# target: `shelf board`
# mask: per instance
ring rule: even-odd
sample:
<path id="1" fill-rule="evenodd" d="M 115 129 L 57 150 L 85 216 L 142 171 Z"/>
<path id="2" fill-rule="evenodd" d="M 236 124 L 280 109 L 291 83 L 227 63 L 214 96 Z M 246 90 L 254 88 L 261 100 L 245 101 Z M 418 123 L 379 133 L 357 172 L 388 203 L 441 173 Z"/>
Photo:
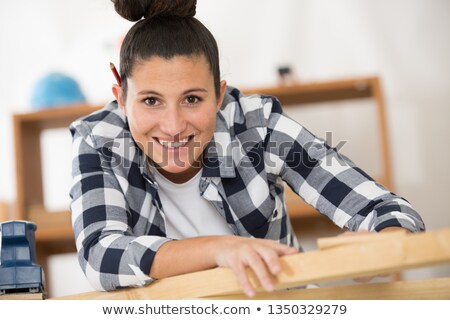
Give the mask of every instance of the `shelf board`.
<path id="1" fill-rule="evenodd" d="M 55 108 L 51 108 L 33 112 L 15 114 L 13 117 L 14 121 L 23 125 L 30 125 L 39 130 L 66 127 L 74 120 L 89 114 L 101 108 L 101 106 L 97 106 L 81 104 L 76 104 L 67 106 Z"/>
<path id="2" fill-rule="evenodd" d="M 244 94 L 261 94 L 265 95 L 276 96 L 283 106 L 296 105 L 311 103 L 335 101 L 342 100 L 368 98 L 373 97 L 374 93 L 374 86 L 378 78 L 374 77 L 365 77 L 353 79 L 325 82 L 307 83 L 297 83 L 290 85 L 284 85 L 280 86 L 241 90 Z"/>
<path id="3" fill-rule="evenodd" d="M 53 211 L 53 212 L 45 210 L 42 206 L 34 206 L 29 209 L 28 219 L 37 225 L 36 236 L 36 240 L 40 242 L 49 242 L 63 240 L 72 240 L 73 242 L 74 237 L 72 228 L 71 223 L 71 215 L 70 211 Z"/>

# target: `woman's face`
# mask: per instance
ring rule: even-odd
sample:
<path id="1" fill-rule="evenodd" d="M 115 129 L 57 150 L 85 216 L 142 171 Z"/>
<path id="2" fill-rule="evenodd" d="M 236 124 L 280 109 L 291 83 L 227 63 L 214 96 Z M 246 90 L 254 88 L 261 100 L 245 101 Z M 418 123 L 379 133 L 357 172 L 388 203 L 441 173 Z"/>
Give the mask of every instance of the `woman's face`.
<path id="1" fill-rule="evenodd" d="M 128 87 L 126 101 L 123 98 L 121 87 L 114 86 L 113 90 L 120 107 L 127 116 L 132 136 L 147 156 L 152 159 L 162 174 L 174 182 L 179 183 L 187 181 L 201 169 L 201 158 L 204 150 L 212 138 L 216 123 L 216 114 L 222 102 L 226 87 L 225 81 L 221 81 L 221 87 L 219 99 L 216 95 L 213 76 L 205 57 L 176 56 L 170 59 L 153 57 L 146 61 L 135 65 L 132 76 L 127 80 Z"/>

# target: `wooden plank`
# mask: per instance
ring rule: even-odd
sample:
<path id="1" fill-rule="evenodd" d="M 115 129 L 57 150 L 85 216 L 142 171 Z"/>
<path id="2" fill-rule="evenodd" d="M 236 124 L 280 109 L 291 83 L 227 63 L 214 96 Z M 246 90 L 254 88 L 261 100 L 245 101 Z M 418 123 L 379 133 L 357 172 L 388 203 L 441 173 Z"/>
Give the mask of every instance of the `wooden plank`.
<path id="1" fill-rule="evenodd" d="M 0 295 L 0 300 L 44 300 L 45 297 L 43 293 L 17 293 L 15 294 L 8 294 Z"/>
<path id="2" fill-rule="evenodd" d="M 289 290 L 278 291 L 273 293 L 262 292 L 255 296 L 253 299 L 258 300 L 400 300 L 433 300 L 450 299 L 450 278 L 437 278 L 433 279 L 406 281 L 402 281 L 383 283 L 361 284 L 342 286 L 327 287 L 311 289 Z M 209 297 L 203 299 L 238 300 L 245 300 L 252 299 L 242 294 L 226 295 Z"/>
<path id="3" fill-rule="evenodd" d="M 275 279 L 277 289 L 299 286 L 312 283 L 317 283 L 389 273 L 402 270 L 450 262 L 450 228 L 418 234 L 409 234 L 394 242 L 390 239 L 379 240 L 340 246 L 326 250 L 302 253 L 281 258 L 283 270 Z M 67 299 L 188 299 L 231 294 L 242 293 L 240 286 L 231 270 L 227 268 L 216 268 L 214 269 L 177 276 L 159 280 L 146 287 L 120 290 L 110 293 L 94 292 L 65 297 Z M 262 291 L 256 278 L 252 271 L 248 270 L 250 280 L 258 290 Z"/>
<path id="4" fill-rule="evenodd" d="M 317 241 L 318 249 L 323 250 L 339 246 L 365 242 L 370 241 L 388 240 L 393 241 L 402 240 L 399 238 L 407 235 L 406 230 L 400 230 L 396 231 L 381 233 L 377 233 L 373 232 L 369 233 L 364 233 L 360 234 L 356 233 L 348 236 L 332 237 L 319 238 Z"/>

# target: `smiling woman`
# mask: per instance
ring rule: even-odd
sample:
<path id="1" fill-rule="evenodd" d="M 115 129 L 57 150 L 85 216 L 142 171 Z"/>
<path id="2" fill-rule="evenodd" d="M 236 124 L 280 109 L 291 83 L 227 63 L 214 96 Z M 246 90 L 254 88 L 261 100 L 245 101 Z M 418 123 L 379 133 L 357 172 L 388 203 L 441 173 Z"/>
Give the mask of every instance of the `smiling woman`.
<path id="1" fill-rule="evenodd" d="M 221 105 L 226 89 L 225 81 L 221 82 L 219 97 L 216 95 L 213 77 L 210 70 L 209 65 L 204 56 L 178 56 L 167 59 L 155 56 L 142 63 L 133 72 L 131 77 L 127 78 L 128 87 L 126 99 L 121 88 L 117 85 L 112 89 L 122 111 L 127 117 L 131 133 L 135 141 L 158 168 L 159 172 L 174 182 L 181 183 L 190 180 L 201 168 L 201 155 L 213 136 L 216 123 L 216 115 Z"/>
<path id="2" fill-rule="evenodd" d="M 71 126 L 74 155 L 71 211 L 80 264 L 91 284 L 99 290 L 113 290 L 121 287 L 146 285 L 155 279 L 222 266 L 231 268 L 247 295 L 254 296 L 255 290 L 247 277 L 246 268 L 251 268 L 266 291 L 274 290 L 273 276 L 281 271 L 280 256 L 297 253 L 300 248 L 288 217 L 283 188 L 285 182 L 300 196 L 341 227 L 353 231 L 381 231 L 400 227 L 415 232 L 425 229 L 422 220 L 408 202 L 385 189 L 333 148 L 285 115 L 276 97 L 258 95 L 246 96 L 220 79 L 217 45 L 211 33 L 194 17 L 196 1 L 176 1 L 114 0 L 116 11 L 124 17 L 137 22 L 126 35 L 121 50 L 120 85 L 113 86 L 113 93 L 116 99 L 97 112 L 74 122 Z"/>

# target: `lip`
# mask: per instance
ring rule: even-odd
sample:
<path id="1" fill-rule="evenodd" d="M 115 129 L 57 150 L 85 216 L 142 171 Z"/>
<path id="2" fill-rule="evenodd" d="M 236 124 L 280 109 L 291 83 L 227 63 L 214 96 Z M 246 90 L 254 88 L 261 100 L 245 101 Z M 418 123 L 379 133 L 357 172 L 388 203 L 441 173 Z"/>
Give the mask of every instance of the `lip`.
<path id="1" fill-rule="evenodd" d="M 154 139 L 160 147 L 166 150 L 171 151 L 176 151 L 189 148 L 189 147 L 194 139 L 194 134 L 191 135 L 176 140 L 179 140 L 178 141 L 183 140 L 187 138 L 188 140 L 188 142 L 184 145 L 180 147 L 167 147 L 163 145 L 160 143 L 160 138 L 157 137 L 153 137 L 153 141 Z M 161 138 L 163 140 L 168 141 L 172 141 L 170 142 L 177 141 L 173 139 L 172 138 L 168 139 L 164 138 Z"/>

